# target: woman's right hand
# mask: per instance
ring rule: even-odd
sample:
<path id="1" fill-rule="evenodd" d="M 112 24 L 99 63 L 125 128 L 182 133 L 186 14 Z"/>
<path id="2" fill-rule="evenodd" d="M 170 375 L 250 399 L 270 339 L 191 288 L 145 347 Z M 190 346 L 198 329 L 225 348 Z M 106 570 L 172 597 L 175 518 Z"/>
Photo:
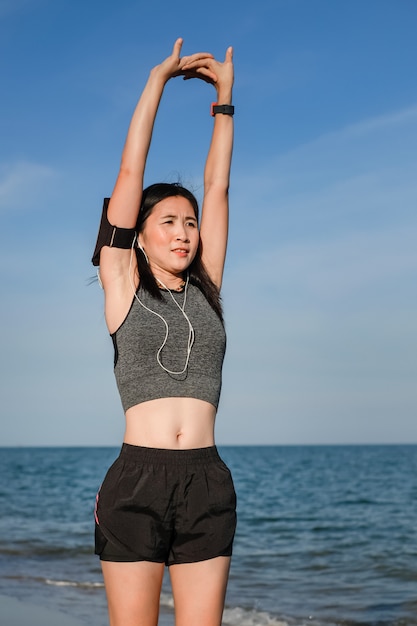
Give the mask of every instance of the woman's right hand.
<path id="1" fill-rule="evenodd" d="M 159 76 L 165 84 L 170 79 L 181 75 L 185 76 L 186 74 L 184 67 L 191 65 L 193 67 L 201 65 L 206 65 L 209 60 L 213 59 L 213 55 L 206 52 L 195 53 L 191 55 L 181 57 L 180 55 L 183 42 L 183 38 L 179 38 L 175 41 L 171 55 L 165 59 L 162 63 L 153 68 L 152 72 L 155 76 Z M 216 75 L 208 68 L 208 77 L 214 82 L 216 79 Z"/>

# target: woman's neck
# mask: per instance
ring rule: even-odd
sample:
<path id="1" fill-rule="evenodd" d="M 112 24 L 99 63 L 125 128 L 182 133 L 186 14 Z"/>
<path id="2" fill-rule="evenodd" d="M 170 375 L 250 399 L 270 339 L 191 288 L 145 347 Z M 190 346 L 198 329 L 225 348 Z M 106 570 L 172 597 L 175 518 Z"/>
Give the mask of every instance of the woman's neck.
<path id="1" fill-rule="evenodd" d="M 164 289 L 168 289 L 172 291 L 180 291 L 184 288 L 185 282 L 182 276 L 167 275 L 161 276 L 154 274 L 155 279 L 159 287 Z"/>

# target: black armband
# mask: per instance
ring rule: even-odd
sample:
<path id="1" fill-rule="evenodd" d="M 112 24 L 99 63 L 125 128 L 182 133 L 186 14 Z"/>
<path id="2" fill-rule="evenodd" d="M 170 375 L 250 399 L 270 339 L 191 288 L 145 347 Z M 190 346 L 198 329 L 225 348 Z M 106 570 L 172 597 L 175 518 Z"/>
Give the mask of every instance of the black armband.
<path id="1" fill-rule="evenodd" d="M 107 216 L 107 211 L 110 198 L 104 198 L 103 208 L 97 240 L 92 260 L 93 266 L 99 266 L 100 262 L 100 252 L 102 247 L 105 246 L 114 247 L 122 249 L 130 249 L 134 243 L 136 235 L 136 230 L 133 228 L 122 228 L 111 225 Z"/>

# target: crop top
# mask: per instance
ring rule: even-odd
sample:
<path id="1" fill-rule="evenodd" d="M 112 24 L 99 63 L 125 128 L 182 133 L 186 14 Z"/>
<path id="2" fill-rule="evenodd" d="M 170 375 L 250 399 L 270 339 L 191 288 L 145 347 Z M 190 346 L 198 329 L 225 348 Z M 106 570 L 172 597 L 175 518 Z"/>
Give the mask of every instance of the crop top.
<path id="1" fill-rule="evenodd" d="M 198 287 L 190 283 L 188 287 L 185 311 L 192 324 L 195 335 L 187 368 L 183 374 L 170 374 L 163 369 L 157 361 L 157 353 L 165 337 L 165 326 L 162 320 L 152 313 L 144 309 L 135 297 L 126 318 L 116 332 L 112 334 L 115 353 L 114 368 L 116 380 L 124 411 L 137 404 L 154 399 L 170 397 L 187 397 L 199 399 L 209 402 L 217 408 L 221 389 L 221 376 L 226 344 L 226 338 L 223 324 Z M 186 364 L 189 325 L 168 291 L 160 290 L 164 300 L 156 299 L 140 287 L 136 294 L 142 303 L 165 319 L 169 327 L 168 339 L 160 355 L 160 359 L 164 367 L 174 372 L 181 372 Z M 178 292 L 172 291 L 172 295 L 181 307 L 184 301 L 184 291 Z"/>

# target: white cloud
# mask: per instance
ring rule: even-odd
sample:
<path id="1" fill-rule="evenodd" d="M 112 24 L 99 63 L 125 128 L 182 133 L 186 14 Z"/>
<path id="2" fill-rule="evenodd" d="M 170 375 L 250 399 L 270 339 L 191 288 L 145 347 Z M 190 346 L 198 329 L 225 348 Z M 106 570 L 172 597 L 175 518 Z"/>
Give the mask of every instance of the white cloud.
<path id="1" fill-rule="evenodd" d="M 337 184 L 343 193 L 342 185 L 357 180 L 359 193 L 360 185 L 377 175 L 373 189 L 374 193 L 378 193 L 378 177 L 401 181 L 406 178 L 415 191 L 415 174 L 417 162 L 415 147 L 417 139 L 417 105 L 386 115 L 368 119 L 364 121 L 318 137 L 285 153 L 280 153 L 279 142 L 279 127 L 277 126 L 276 156 L 267 154 L 263 159 L 261 154 L 252 161 L 249 172 L 243 172 L 232 179 L 233 193 L 238 195 L 239 205 L 249 195 L 250 203 L 256 193 L 257 204 L 253 205 L 262 210 L 260 203 L 266 197 L 275 199 L 274 206 L 278 208 L 288 195 L 292 200 L 303 194 L 331 189 Z M 239 189 L 244 191 L 240 197 Z"/>
<path id="2" fill-rule="evenodd" d="M 52 180 L 56 178 L 57 174 L 51 167 L 37 163 L 33 163 L 26 161 L 21 161 L 11 164 L 0 164 L 0 211 L 6 211 L 14 209 L 31 208 L 34 198 L 37 194 L 44 193 L 45 188 Z"/>
<path id="3" fill-rule="evenodd" d="M 372 285 L 381 285 L 395 281 L 408 280 L 417 269 L 417 213 L 417 190 L 415 144 L 417 137 L 417 106 L 368 120 L 318 139 L 276 159 L 273 164 L 261 163 L 254 167 L 249 182 L 238 181 L 234 186 L 232 205 L 232 226 L 239 230 L 226 278 L 234 285 L 244 283 L 266 292 L 270 286 L 289 296 L 295 285 L 302 285 L 308 295 L 322 293 L 346 300 Z M 413 153 L 405 147 L 413 143 Z M 298 182 L 295 189 L 288 181 Z"/>
<path id="4" fill-rule="evenodd" d="M 274 289 L 283 297 L 292 299 L 295 290 L 302 289 L 307 299 L 313 298 L 322 302 L 340 302 L 344 307 L 361 306 L 359 298 L 375 297 L 375 289 L 385 289 L 390 283 L 400 287 L 404 281 L 408 284 L 417 278 L 417 224 L 412 227 L 377 231 L 373 230 L 350 232 L 344 235 L 304 242 L 293 242 L 276 249 L 270 249 L 252 258 L 248 267 L 240 267 L 234 273 L 234 280 L 241 271 L 246 284 L 255 285 L 255 289 L 264 291 Z"/>

